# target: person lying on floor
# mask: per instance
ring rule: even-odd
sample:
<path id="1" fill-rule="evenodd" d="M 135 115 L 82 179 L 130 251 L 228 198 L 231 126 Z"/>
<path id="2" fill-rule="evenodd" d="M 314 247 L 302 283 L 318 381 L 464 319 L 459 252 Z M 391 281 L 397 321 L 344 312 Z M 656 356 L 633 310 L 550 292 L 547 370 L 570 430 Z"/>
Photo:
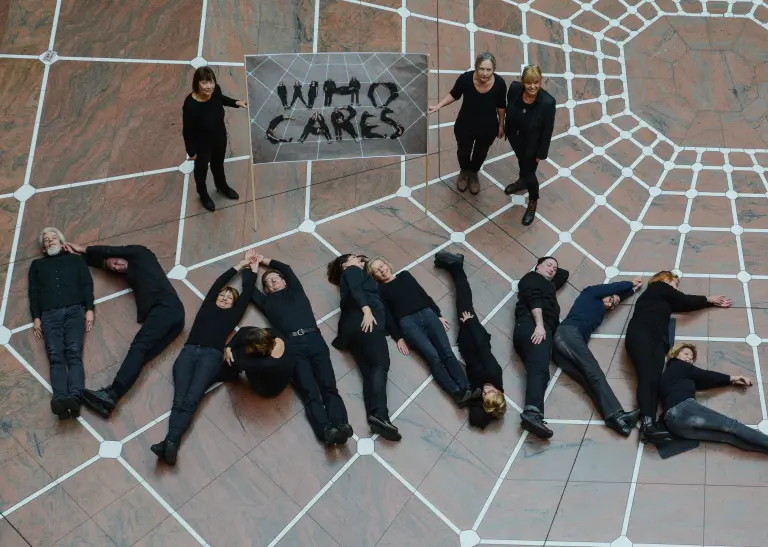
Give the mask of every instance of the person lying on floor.
<path id="1" fill-rule="evenodd" d="M 743 376 L 735 376 L 696 367 L 697 351 L 695 344 L 678 343 L 669 351 L 667 364 L 661 379 L 660 390 L 665 422 L 670 431 L 679 438 L 727 443 L 743 450 L 768 454 L 768 436 L 697 402 L 695 398 L 695 391 L 730 386 L 748 387 L 753 385 L 753 381 Z"/>
<path id="2" fill-rule="evenodd" d="M 240 321 L 245 312 L 254 289 L 256 279 L 250 263 L 253 252 L 249 251 L 241 262 L 224 272 L 211 286 L 198 312 L 186 342 L 173 366 L 174 394 L 167 435 L 163 441 L 151 446 L 152 453 L 170 465 L 175 465 L 181 439 L 191 424 L 200 400 L 221 373 L 224 359 L 223 351 L 227 338 Z M 237 273 L 243 271 L 243 295 L 227 284 Z"/>
<path id="3" fill-rule="evenodd" d="M 403 355 L 408 355 L 410 345 L 427 361 L 431 373 L 438 385 L 450 396 L 459 407 L 464 407 L 471 399 L 480 400 L 482 389 L 472 390 L 466 374 L 452 350 L 446 331 L 449 327 L 448 320 L 443 317 L 439 308 L 409 271 L 403 271 L 396 275 L 388 261 L 380 256 L 369 261 L 366 268 L 379 284 L 379 292 L 387 310 L 399 328 L 395 338 L 398 349 Z"/>

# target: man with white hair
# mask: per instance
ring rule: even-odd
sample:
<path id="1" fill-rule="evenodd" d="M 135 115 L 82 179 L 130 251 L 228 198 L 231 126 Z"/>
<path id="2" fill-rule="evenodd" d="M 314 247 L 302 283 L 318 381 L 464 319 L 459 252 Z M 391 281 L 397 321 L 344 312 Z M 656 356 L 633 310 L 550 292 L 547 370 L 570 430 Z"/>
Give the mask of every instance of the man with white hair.
<path id="1" fill-rule="evenodd" d="M 61 419 L 79 416 L 85 377 L 82 357 L 85 331 L 90 331 L 94 321 L 94 303 L 93 282 L 88 266 L 82 257 L 64 250 L 65 241 L 61 232 L 55 227 L 46 227 L 41 231 L 38 242 L 44 256 L 33 261 L 28 272 L 28 289 L 34 336 L 38 339 L 44 339 L 50 366 L 50 382 L 52 390 L 51 411 Z"/>

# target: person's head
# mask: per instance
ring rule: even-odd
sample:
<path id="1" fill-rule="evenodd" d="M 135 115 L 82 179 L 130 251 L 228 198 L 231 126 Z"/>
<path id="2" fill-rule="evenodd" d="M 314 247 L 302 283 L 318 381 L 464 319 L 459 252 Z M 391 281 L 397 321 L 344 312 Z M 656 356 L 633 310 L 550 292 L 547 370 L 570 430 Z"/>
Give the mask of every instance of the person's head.
<path id="1" fill-rule="evenodd" d="M 697 349 L 695 345 L 688 343 L 678 343 L 670 349 L 667 355 L 668 360 L 676 358 L 691 364 L 695 363 L 697 356 Z"/>
<path id="2" fill-rule="evenodd" d="M 603 298 L 602 301 L 606 310 L 611 311 L 615 309 L 619 304 L 621 300 L 618 295 L 611 295 Z"/>
<path id="3" fill-rule="evenodd" d="M 196 94 L 204 96 L 209 96 L 213 94 L 217 82 L 214 71 L 208 66 L 198 67 L 194 74 L 192 85 L 193 90 Z"/>
<path id="4" fill-rule="evenodd" d="M 479 54 L 475 60 L 475 72 L 480 80 L 486 81 L 492 78 L 496 69 L 496 57 L 491 53 L 486 51 Z"/>
<path id="5" fill-rule="evenodd" d="M 671 271 L 661 271 L 656 274 L 649 280 L 649 284 L 656 282 L 662 282 L 666 283 L 676 289 L 679 288 L 679 277 Z"/>
<path id="6" fill-rule="evenodd" d="M 286 288 L 287 284 L 282 273 L 274 269 L 269 269 L 262 275 L 262 287 L 265 293 L 270 294 L 278 292 Z"/>
<path id="7" fill-rule="evenodd" d="M 276 342 L 275 336 L 265 329 L 261 328 L 253 328 L 248 331 L 245 337 L 244 343 L 245 351 L 248 355 L 255 355 L 266 356 L 270 355 L 275 346 Z"/>
<path id="8" fill-rule="evenodd" d="M 344 270 L 350 267 L 358 267 L 364 270 L 368 258 L 364 255 L 348 254 L 350 253 L 341 255 L 328 264 L 327 269 L 327 277 L 330 283 L 337 286 L 340 284 L 341 276 Z"/>
<path id="9" fill-rule="evenodd" d="M 231 286 L 227 285 L 222 288 L 217 297 L 216 302 L 217 307 L 223 309 L 227 309 L 231 308 L 237 301 L 239 297 L 239 291 Z"/>
<path id="10" fill-rule="evenodd" d="M 521 76 L 521 82 L 526 91 L 529 95 L 536 95 L 541 88 L 542 84 L 542 71 L 537 65 L 528 65 L 523 70 Z"/>
<path id="11" fill-rule="evenodd" d="M 502 391 L 501 391 L 491 384 L 484 384 L 482 392 L 483 408 L 485 413 L 496 419 L 500 419 L 506 412 L 507 407 L 506 400 Z"/>
<path id="12" fill-rule="evenodd" d="M 45 254 L 49 256 L 56 256 L 61 252 L 63 244 L 67 242 L 60 230 L 54 227 L 46 227 L 40 232 L 38 240 L 41 250 Z"/>
<path id="13" fill-rule="evenodd" d="M 115 273 L 125 273 L 128 268 L 128 262 L 126 259 L 118 257 L 110 257 L 105 260 L 105 265 L 106 269 Z"/>
<path id="14" fill-rule="evenodd" d="M 554 278 L 558 268 L 558 262 L 554 257 L 548 256 L 546 257 L 542 257 L 538 259 L 535 271 L 550 280 Z"/>
<path id="15" fill-rule="evenodd" d="M 394 271 L 392 266 L 383 256 L 378 256 L 367 262 L 366 271 L 378 282 L 388 282 L 394 275 Z"/>

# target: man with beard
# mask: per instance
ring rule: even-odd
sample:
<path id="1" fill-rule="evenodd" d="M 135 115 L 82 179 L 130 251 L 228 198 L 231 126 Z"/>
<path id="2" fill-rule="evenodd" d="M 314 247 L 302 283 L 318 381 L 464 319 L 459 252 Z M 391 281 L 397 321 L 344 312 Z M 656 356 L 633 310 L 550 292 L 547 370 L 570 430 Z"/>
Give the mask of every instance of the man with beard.
<path id="1" fill-rule="evenodd" d="M 51 411 L 61 419 L 79 416 L 85 377 L 82 357 L 85 331 L 90 331 L 94 321 L 94 304 L 93 281 L 88 267 L 82 257 L 62 251 L 65 241 L 61 232 L 55 227 L 46 227 L 40 232 L 39 243 L 44 257 L 33 260 L 28 273 L 28 291 L 35 338 L 44 340 L 50 366 L 50 382 L 53 394 L 50 405 Z"/>
<path id="2" fill-rule="evenodd" d="M 145 364 L 157 357 L 183 331 L 185 318 L 183 304 L 154 254 L 146 247 L 139 245 L 115 246 L 93 245 L 87 247 L 72 243 L 66 243 L 63 248 L 68 252 L 84 256 L 86 263 L 93 267 L 102 269 L 124 276 L 126 282 L 133 292 L 137 309 L 137 322 L 142 325 L 132 342 L 125 358 L 111 384 L 96 391 L 85 389 L 83 393 L 82 401 L 103 418 L 108 418 L 118 402 L 136 382 Z"/>

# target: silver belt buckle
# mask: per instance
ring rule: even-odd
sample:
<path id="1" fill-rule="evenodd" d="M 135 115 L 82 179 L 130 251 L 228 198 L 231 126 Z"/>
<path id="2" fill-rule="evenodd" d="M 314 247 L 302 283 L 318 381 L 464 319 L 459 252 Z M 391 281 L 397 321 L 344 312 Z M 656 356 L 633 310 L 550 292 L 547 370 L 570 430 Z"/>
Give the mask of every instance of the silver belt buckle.
<path id="1" fill-rule="evenodd" d="M 295 334 L 298 336 L 303 336 L 304 334 L 304 330 L 302 329 L 298 329 Z"/>

